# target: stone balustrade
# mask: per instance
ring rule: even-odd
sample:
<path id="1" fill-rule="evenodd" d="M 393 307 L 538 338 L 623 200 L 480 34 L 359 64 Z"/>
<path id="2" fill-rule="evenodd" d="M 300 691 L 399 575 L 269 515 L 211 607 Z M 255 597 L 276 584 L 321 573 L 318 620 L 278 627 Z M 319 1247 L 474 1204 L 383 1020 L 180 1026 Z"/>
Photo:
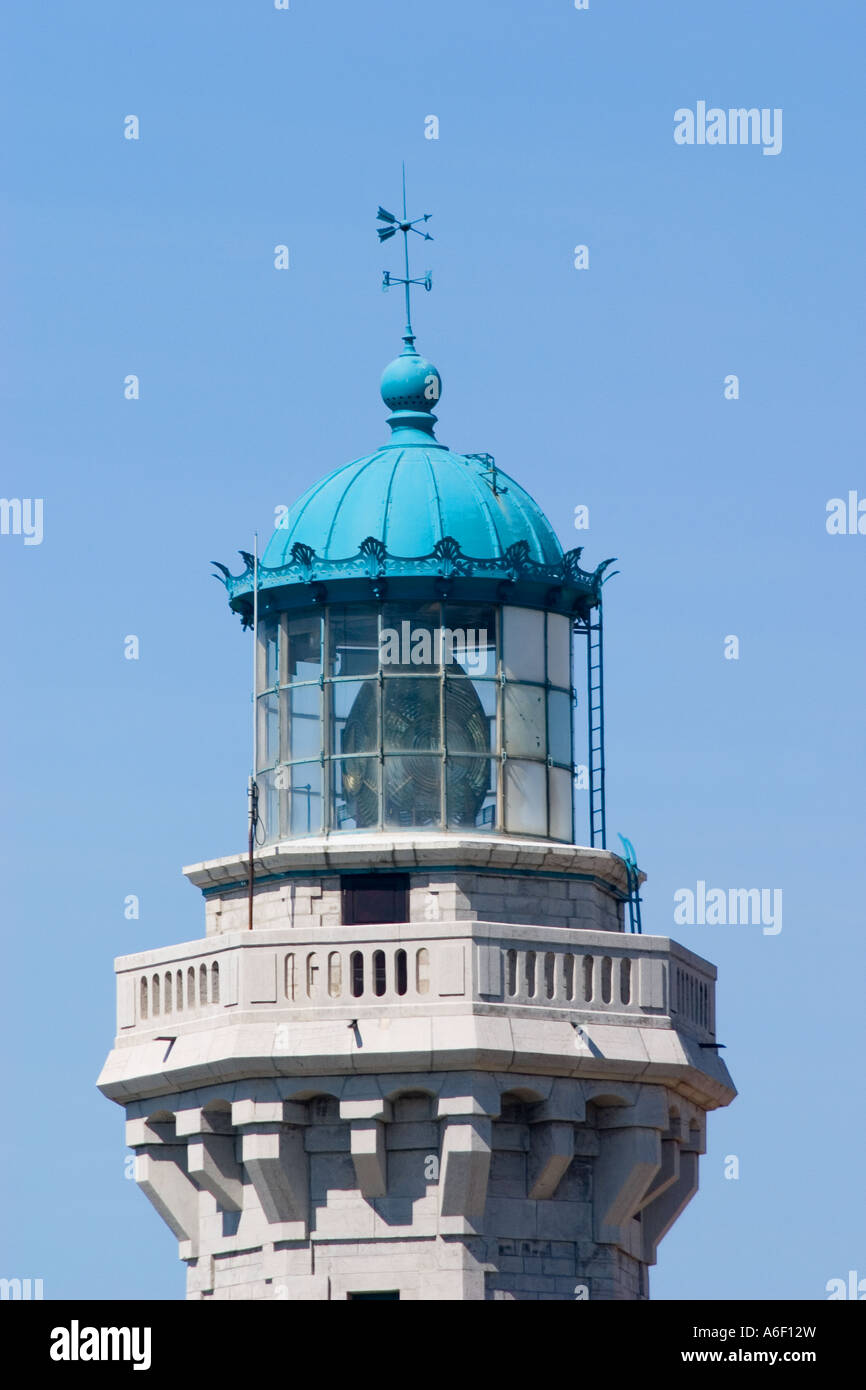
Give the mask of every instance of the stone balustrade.
<path id="1" fill-rule="evenodd" d="M 493 923 L 442 923 L 328 928 L 315 933 L 293 930 L 238 932 L 126 957 L 117 961 L 119 1041 L 131 1035 L 193 1029 L 202 1021 L 257 1021 L 266 1013 L 277 1022 L 342 1017 L 348 1020 L 422 1013 L 507 1013 L 526 1016 L 629 1025 L 672 1027 L 705 1042 L 715 1037 L 714 996 L 715 968 L 668 938 L 589 931 L 551 931 Z"/>

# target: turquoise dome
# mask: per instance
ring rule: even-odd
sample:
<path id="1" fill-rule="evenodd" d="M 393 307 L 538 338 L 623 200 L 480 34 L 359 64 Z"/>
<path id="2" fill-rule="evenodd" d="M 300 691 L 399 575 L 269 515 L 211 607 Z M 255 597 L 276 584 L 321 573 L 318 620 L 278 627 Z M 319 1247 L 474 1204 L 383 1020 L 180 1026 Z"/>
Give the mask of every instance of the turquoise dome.
<path id="1" fill-rule="evenodd" d="M 374 452 L 341 467 L 313 485 L 290 510 L 271 539 L 261 560 L 265 568 L 283 566 L 291 559 L 294 544 L 307 546 L 323 561 L 332 563 L 356 555 L 367 537 L 376 537 L 390 556 L 427 557 L 444 538 L 454 538 L 465 555 L 484 560 L 501 560 L 510 546 L 525 541 L 528 560 L 547 566 L 562 561 L 562 547 L 542 511 L 525 490 L 495 467 L 491 456 L 455 454 L 435 439 L 433 407 L 441 395 L 441 377 L 435 366 L 410 347 L 384 369 L 381 385 L 382 398 L 390 410 L 391 441 Z"/>
<path id="2" fill-rule="evenodd" d="M 522 487 L 482 458 L 457 454 L 429 440 L 427 445 L 387 446 L 341 467 L 313 485 L 290 510 L 281 527 L 274 532 L 261 561 L 268 568 L 288 563 L 295 543 L 300 542 L 331 563 L 356 555 L 366 537 L 377 537 L 390 555 L 408 557 L 431 555 L 438 541 L 453 536 L 465 554 L 480 559 L 501 559 L 510 545 L 525 540 L 529 559 L 548 566 L 562 561 L 562 547 L 542 511 Z"/>
<path id="3" fill-rule="evenodd" d="M 464 599 L 517 602 L 584 616 L 597 601 L 606 562 L 591 573 L 581 570 L 579 549 L 565 553 L 544 512 L 515 480 L 497 468 L 490 454 L 456 454 L 435 439 L 433 407 L 442 391 L 438 369 L 418 354 L 407 337 L 407 350 L 384 370 L 381 394 L 390 411 L 391 440 L 371 453 L 342 466 L 312 485 L 281 519 L 258 563 L 244 550 L 245 572 L 234 577 L 221 563 L 214 561 L 233 607 L 247 625 L 252 619 L 252 590 L 256 585 L 264 606 L 294 606 L 327 601 L 359 601 L 368 597 L 453 593 Z"/>

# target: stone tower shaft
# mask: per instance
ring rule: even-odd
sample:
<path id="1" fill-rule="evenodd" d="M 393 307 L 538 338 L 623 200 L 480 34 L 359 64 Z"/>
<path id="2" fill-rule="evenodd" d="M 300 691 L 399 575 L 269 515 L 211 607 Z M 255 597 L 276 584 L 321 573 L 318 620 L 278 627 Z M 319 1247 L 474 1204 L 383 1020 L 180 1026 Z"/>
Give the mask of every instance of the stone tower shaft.
<path id="1" fill-rule="evenodd" d="M 247 932 L 243 857 L 195 865 L 186 875 L 206 893 L 206 938 L 118 960 L 118 1038 L 99 1083 L 104 1093 L 125 1106 L 139 1184 L 178 1238 L 191 1298 L 317 1299 L 383 1296 L 417 1299 L 644 1298 L 659 1241 L 695 1192 L 707 1110 L 729 1103 L 734 1089 L 715 1049 L 714 967 L 674 942 L 621 930 L 626 878 L 622 860 L 605 851 L 530 841 L 416 834 L 285 844 L 258 852 L 255 931 Z M 373 868 L 382 886 L 406 884 L 407 921 L 348 925 L 359 869 L 368 882 Z"/>

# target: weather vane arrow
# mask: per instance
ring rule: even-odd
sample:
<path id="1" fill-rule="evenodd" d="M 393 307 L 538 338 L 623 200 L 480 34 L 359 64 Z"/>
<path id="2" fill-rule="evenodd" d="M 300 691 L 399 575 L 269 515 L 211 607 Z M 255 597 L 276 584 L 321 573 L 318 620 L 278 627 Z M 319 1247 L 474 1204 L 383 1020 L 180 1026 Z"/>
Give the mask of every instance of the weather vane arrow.
<path id="1" fill-rule="evenodd" d="M 433 241 L 432 236 L 418 224 L 426 225 L 432 214 L 426 213 L 421 217 L 409 220 L 407 212 L 405 168 L 404 163 L 402 173 L 403 205 L 402 219 L 380 206 L 377 213 L 378 220 L 386 225 L 377 228 L 380 245 L 400 232 L 404 237 L 404 261 L 405 275 L 399 278 L 388 271 L 384 271 L 382 286 L 385 291 L 395 285 L 403 285 L 405 290 L 406 325 L 404 336 L 407 351 L 412 351 L 414 346 L 414 335 L 411 322 L 411 285 L 423 286 L 426 291 L 432 290 L 432 277 L 429 271 L 424 277 L 411 277 L 409 260 L 408 241 L 409 232 L 413 232 L 427 241 Z"/>

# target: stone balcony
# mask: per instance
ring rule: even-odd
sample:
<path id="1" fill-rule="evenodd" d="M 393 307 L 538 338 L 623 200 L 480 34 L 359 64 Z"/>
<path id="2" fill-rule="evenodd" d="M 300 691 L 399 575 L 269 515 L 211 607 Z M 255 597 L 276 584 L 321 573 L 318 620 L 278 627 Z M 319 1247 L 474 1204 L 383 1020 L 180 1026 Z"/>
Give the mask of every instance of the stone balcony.
<path id="1" fill-rule="evenodd" d="M 582 929 L 557 929 L 478 921 L 438 921 L 366 927 L 347 926 L 223 932 L 198 941 L 124 957 L 117 962 L 118 1036 L 98 1084 L 105 1094 L 120 1103 L 166 1094 L 178 1088 L 220 1084 L 245 1078 L 357 1073 L 450 1071 L 478 1067 L 505 1072 L 660 1082 L 706 1110 L 728 1104 L 735 1092 L 715 1045 L 715 967 L 667 938 Z"/>

